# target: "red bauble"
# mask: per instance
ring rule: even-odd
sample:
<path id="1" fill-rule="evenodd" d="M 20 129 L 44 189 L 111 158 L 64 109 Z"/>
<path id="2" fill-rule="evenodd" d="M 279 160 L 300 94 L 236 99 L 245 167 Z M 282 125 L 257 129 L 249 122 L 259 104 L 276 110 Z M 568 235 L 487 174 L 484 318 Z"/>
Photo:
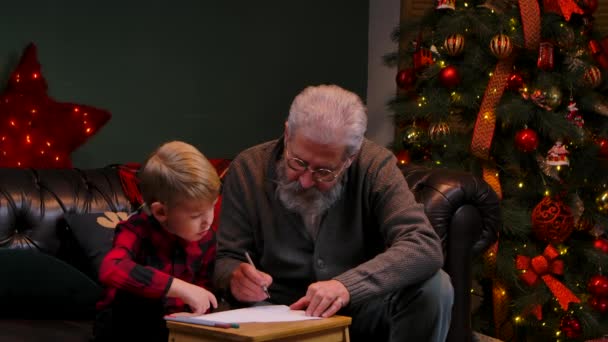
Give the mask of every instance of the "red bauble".
<path id="1" fill-rule="evenodd" d="M 598 6 L 598 0 L 576 0 L 577 3 L 585 13 L 589 15 L 594 13 L 597 10 Z"/>
<path id="2" fill-rule="evenodd" d="M 558 244 L 564 242 L 570 236 L 574 229 L 574 219 L 570 208 L 560 200 L 547 196 L 533 209 L 531 216 L 532 226 L 532 230 L 537 238 L 542 241 L 547 243 Z"/>
<path id="3" fill-rule="evenodd" d="M 608 139 L 603 137 L 601 137 L 596 139 L 596 143 L 599 147 L 599 156 L 603 158 L 608 158 Z"/>
<path id="4" fill-rule="evenodd" d="M 411 157 L 409 151 L 405 150 L 401 150 L 395 154 L 396 157 L 399 165 L 404 165 L 409 164 L 410 160 L 411 162 Z"/>
<path id="5" fill-rule="evenodd" d="M 534 151 L 538 147 L 539 141 L 538 135 L 534 130 L 527 128 L 520 130 L 516 132 L 515 137 L 515 147 L 520 151 L 526 153 Z"/>
<path id="6" fill-rule="evenodd" d="M 47 83 L 41 72 L 41 67 L 38 61 L 35 44 L 30 44 L 25 50 L 17 67 L 13 72 L 4 93 L 0 95 L 0 167 L 41 168 L 61 168 L 72 167 L 70 153 L 80 146 L 102 127 L 110 118 L 110 112 L 83 105 L 57 102 L 47 95 Z"/>
<path id="7" fill-rule="evenodd" d="M 596 275 L 591 277 L 587 285 L 587 289 L 589 293 L 595 296 L 602 297 L 608 297 L 608 277 L 600 275 Z"/>
<path id="8" fill-rule="evenodd" d="M 608 254 L 608 241 L 607 239 L 599 238 L 595 240 L 593 244 L 593 247 L 599 251 L 605 254 Z"/>
<path id="9" fill-rule="evenodd" d="M 576 318 L 569 315 L 565 315 L 560 321 L 560 329 L 566 337 L 571 338 L 579 338 L 582 334 L 582 327 L 580 323 Z"/>
<path id="10" fill-rule="evenodd" d="M 602 314 L 606 313 L 608 310 L 608 297 L 601 297 L 593 296 L 589 298 L 588 302 L 590 306 L 591 307 Z"/>
<path id="11" fill-rule="evenodd" d="M 439 80 L 441 85 L 449 89 L 453 88 L 459 85 L 461 81 L 461 79 L 457 68 L 453 66 L 447 66 L 440 70 L 439 76 Z"/>
<path id="12" fill-rule="evenodd" d="M 396 82 L 398 87 L 403 90 L 411 90 L 414 85 L 416 81 L 416 76 L 414 68 L 407 68 L 409 69 L 404 69 L 399 71 L 396 76 Z"/>
<path id="13" fill-rule="evenodd" d="M 524 87 L 524 80 L 522 75 L 518 72 L 513 72 L 509 77 L 507 83 L 507 89 L 513 91 L 518 91 L 522 88 Z"/>

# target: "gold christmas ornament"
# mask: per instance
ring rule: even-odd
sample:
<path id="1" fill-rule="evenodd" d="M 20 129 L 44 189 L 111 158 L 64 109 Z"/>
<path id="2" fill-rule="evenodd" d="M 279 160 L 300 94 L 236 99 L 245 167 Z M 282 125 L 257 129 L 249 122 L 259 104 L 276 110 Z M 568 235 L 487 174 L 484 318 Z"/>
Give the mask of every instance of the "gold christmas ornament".
<path id="1" fill-rule="evenodd" d="M 444 48 L 448 54 L 448 55 L 452 56 L 456 56 L 461 54 L 463 52 L 465 40 L 464 36 L 461 34 L 453 34 L 446 37 L 446 38 L 444 42 Z"/>
<path id="2" fill-rule="evenodd" d="M 598 206 L 598 210 L 604 213 L 608 213 L 608 191 L 605 191 L 600 194 L 600 195 L 596 197 L 596 203 Z"/>
<path id="3" fill-rule="evenodd" d="M 591 66 L 585 73 L 583 77 L 583 84 L 591 88 L 595 88 L 599 86 L 601 84 L 602 80 L 602 76 L 601 72 L 599 68 L 595 66 Z"/>
<path id="4" fill-rule="evenodd" d="M 608 117 L 608 105 L 602 101 L 598 100 L 593 104 L 592 108 L 595 113 Z"/>
<path id="5" fill-rule="evenodd" d="M 450 134 L 450 128 L 448 124 L 444 122 L 437 122 L 439 123 L 432 124 L 430 125 L 429 130 L 429 137 L 432 141 L 433 140 L 439 139 L 446 136 Z"/>
<path id="6" fill-rule="evenodd" d="M 512 50 L 512 45 L 509 36 L 503 34 L 499 34 L 494 36 L 490 42 L 490 49 L 493 55 L 497 57 L 498 59 L 502 59 L 507 57 L 511 54 Z"/>
<path id="7" fill-rule="evenodd" d="M 530 98 L 535 104 L 544 109 L 548 111 L 551 111 L 558 107 L 561 104 L 563 95 L 561 89 L 557 86 L 551 86 L 545 89 L 536 89 L 530 94 L 521 94 L 525 98 Z"/>

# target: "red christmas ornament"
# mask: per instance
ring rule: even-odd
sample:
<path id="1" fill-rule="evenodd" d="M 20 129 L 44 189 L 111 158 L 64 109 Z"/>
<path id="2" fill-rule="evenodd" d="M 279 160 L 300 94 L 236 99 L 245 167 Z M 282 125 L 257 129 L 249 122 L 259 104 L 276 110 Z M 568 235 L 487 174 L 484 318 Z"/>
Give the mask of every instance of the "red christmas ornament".
<path id="1" fill-rule="evenodd" d="M 497 57 L 498 59 L 502 59 L 507 57 L 511 54 L 512 50 L 512 45 L 509 36 L 503 34 L 499 34 L 494 36 L 490 42 L 490 49 L 493 55 Z"/>
<path id="2" fill-rule="evenodd" d="M 430 65 L 434 64 L 433 55 L 431 50 L 421 47 L 417 47 L 421 44 L 418 40 L 416 50 L 413 55 L 414 67 L 415 70 L 420 70 L 425 68 Z"/>
<path id="3" fill-rule="evenodd" d="M 602 238 L 598 238 L 594 241 L 593 246 L 594 248 L 601 252 L 605 254 L 608 254 L 608 240 Z"/>
<path id="4" fill-rule="evenodd" d="M 461 34 L 453 34 L 445 38 L 444 45 L 444 47 L 449 56 L 457 56 L 461 54 L 463 52 L 465 40 L 464 36 Z"/>
<path id="5" fill-rule="evenodd" d="M 532 226 L 532 230 L 537 238 L 542 241 L 553 244 L 558 244 L 566 241 L 574 229 L 574 219 L 570 208 L 560 200 L 548 196 L 543 198 L 540 203 L 536 205 L 531 215 Z"/>
<path id="6" fill-rule="evenodd" d="M 403 90 L 407 90 L 407 91 L 411 90 L 414 85 L 416 81 L 416 76 L 415 72 L 413 68 L 409 68 L 407 69 L 401 70 L 397 73 L 396 78 L 396 82 L 398 87 Z"/>
<path id="7" fill-rule="evenodd" d="M 582 327 L 580 323 L 576 318 L 569 315 L 565 315 L 560 321 L 560 329 L 566 337 L 571 338 L 579 338 L 582 334 Z"/>
<path id="8" fill-rule="evenodd" d="M 17 67 L 11 75 L 5 92 L 0 95 L 0 167 L 41 168 L 67 168 L 72 167 L 70 156 L 72 152 L 86 141 L 104 125 L 111 117 L 110 112 L 83 105 L 56 102 L 47 95 L 47 83 L 41 73 L 41 67 L 38 61 L 35 44 L 30 44 L 26 48 Z"/>
<path id="9" fill-rule="evenodd" d="M 596 143 L 599 147 L 599 156 L 603 158 L 608 158 L 608 139 L 603 137 L 601 137 L 596 139 Z"/>
<path id="10" fill-rule="evenodd" d="M 591 277 L 587 285 L 587 289 L 589 293 L 595 296 L 604 297 L 608 296 L 608 277 L 600 275 L 596 275 Z"/>
<path id="11" fill-rule="evenodd" d="M 439 80 L 441 85 L 449 89 L 453 88 L 459 85 L 461 81 L 459 73 L 457 68 L 453 66 L 447 66 L 440 70 L 439 76 Z"/>
<path id="12" fill-rule="evenodd" d="M 515 139 L 515 147 L 520 151 L 526 153 L 534 151 L 538 147 L 539 139 L 537 133 L 533 130 L 528 128 L 524 128 L 516 132 Z"/>
<path id="13" fill-rule="evenodd" d="M 553 44 L 549 42 L 541 42 L 539 46 L 539 52 L 537 62 L 537 67 L 542 70 L 548 71 L 553 70 L 554 66 L 554 51 Z"/>
<path id="14" fill-rule="evenodd" d="M 606 313 L 608 310 L 608 297 L 599 297 L 593 296 L 589 298 L 588 303 L 592 308 L 602 314 Z"/>
<path id="15" fill-rule="evenodd" d="M 397 160 L 399 165 L 405 165 L 410 163 L 411 159 L 411 157 L 409 151 L 405 150 L 400 150 L 402 151 L 397 152 L 395 156 L 396 156 Z"/>
<path id="16" fill-rule="evenodd" d="M 518 91 L 522 88 L 524 87 L 524 80 L 522 75 L 518 72 L 513 72 L 509 77 L 507 81 L 507 89 L 513 91 Z"/>

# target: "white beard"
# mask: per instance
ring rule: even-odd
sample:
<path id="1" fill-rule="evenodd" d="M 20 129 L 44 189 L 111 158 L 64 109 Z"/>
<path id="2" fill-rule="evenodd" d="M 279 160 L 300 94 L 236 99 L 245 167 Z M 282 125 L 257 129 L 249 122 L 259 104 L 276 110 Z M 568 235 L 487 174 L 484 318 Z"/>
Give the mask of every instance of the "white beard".
<path id="1" fill-rule="evenodd" d="M 308 225 L 308 221 L 312 218 L 313 221 L 318 221 L 318 218 L 328 209 L 341 197 L 343 188 L 343 182 L 339 180 L 332 188 L 325 192 L 320 191 L 315 186 L 304 190 L 298 180 L 288 181 L 285 170 L 287 166 L 283 158 L 278 161 L 276 166 L 277 180 L 276 196 L 287 209 L 300 214 Z"/>

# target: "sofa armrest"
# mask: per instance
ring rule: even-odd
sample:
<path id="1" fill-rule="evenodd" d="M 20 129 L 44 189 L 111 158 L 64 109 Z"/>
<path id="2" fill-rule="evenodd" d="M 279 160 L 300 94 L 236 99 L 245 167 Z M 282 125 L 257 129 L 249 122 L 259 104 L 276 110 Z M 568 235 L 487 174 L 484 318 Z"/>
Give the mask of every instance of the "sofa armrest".
<path id="1" fill-rule="evenodd" d="M 423 203 L 427 215 L 431 223 L 443 241 L 445 246 L 450 238 L 449 234 L 455 230 L 461 233 L 465 233 L 471 239 L 473 256 L 479 255 L 496 241 L 500 222 L 500 210 L 498 197 L 492 188 L 482 179 L 465 172 L 445 169 L 431 169 L 410 164 L 400 167 L 418 202 Z M 475 207 L 480 215 L 481 222 L 478 230 L 470 228 L 466 223 L 452 228 L 452 221 L 454 216 L 460 208 L 468 205 Z"/>
<path id="2" fill-rule="evenodd" d="M 407 165 L 401 167 L 403 173 L 418 202 L 423 204 L 428 218 L 442 240 L 445 255 L 444 270 L 450 275 L 455 295 L 448 341 L 472 341 L 471 314 L 472 261 L 475 256 L 479 255 L 496 241 L 500 224 L 500 209 L 498 196 L 485 181 L 468 173 L 453 170 L 441 169 L 430 169 L 413 165 Z"/>

